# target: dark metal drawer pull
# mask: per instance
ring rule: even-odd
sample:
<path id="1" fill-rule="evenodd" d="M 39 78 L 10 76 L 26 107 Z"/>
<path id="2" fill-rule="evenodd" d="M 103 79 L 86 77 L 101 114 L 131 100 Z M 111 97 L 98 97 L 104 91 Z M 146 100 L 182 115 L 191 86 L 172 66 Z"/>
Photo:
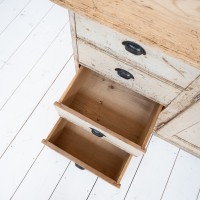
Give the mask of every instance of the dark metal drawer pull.
<path id="1" fill-rule="evenodd" d="M 141 54 L 146 55 L 146 53 L 144 49 L 139 45 L 136 43 L 129 41 L 125 41 L 121 43 L 124 45 L 125 45 L 125 49 L 129 52 L 135 55 L 143 55 Z"/>
<path id="2" fill-rule="evenodd" d="M 92 133 L 96 136 L 99 137 L 103 137 L 106 136 L 102 133 L 96 130 L 97 129 L 90 128 Z"/>
<path id="3" fill-rule="evenodd" d="M 120 77 L 124 78 L 125 79 L 132 79 L 130 78 L 134 79 L 134 76 L 129 72 L 123 69 L 119 68 L 115 68 L 115 69 Z"/>
<path id="4" fill-rule="evenodd" d="M 75 166 L 80 169 L 82 170 L 86 169 L 84 168 L 79 165 L 75 163 Z"/>

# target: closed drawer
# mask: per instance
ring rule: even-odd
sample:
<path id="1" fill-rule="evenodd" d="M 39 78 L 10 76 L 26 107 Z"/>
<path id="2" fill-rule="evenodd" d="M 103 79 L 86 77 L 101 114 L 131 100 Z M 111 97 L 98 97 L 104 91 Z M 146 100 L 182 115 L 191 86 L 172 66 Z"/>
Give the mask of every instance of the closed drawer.
<path id="1" fill-rule="evenodd" d="M 74 79 L 58 103 L 56 101 L 55 105 L 60 116 L 80 126 L 84 129 L 91 132 L 96 133 L 103 139 L 128 152 L 136 156 L 142 155 L 145 151 L 146 145 L 150 136 L 162 106 L 157 103 L 122 86 L 106 78 L 87 68 L 81 67 Z"/>
<path id="2" fill-rule="evenodd" d="M 145 45 L 141 42 L 122 34 L 112 29 L 81 16 L 76 14 L 76 25 L 77 37 L 83 39 L 106 51 L 110 54 L 113 55 L 124 62 L 128 63 L 128 64 L 136 66 L 140 69 L 156 76 L 164 81 L 169 82 L 183 88 L 185 88 L 200 74 L 200 70 L 197 69 L 187 64 L 180 60 L 174 58 L 165 54 L 156 49 L 149 46 Z M 129 41 L 134 42 L 141 46 L 145 51 L 145 55 L 143 54 L 139 55 L 135 55 L 129 52 L 125 49 L 125 45 L 121 44 L 125 41 Z M 130 42 L 126 47 L 131 47 Z"/>
<path id="3" fill-rule="evenodd" d="M 105 141 L 97 137 L 86 131 L 80 127 L 61 118 L 60 118 L 46 140 L 43 140 L 43 143 L 59 153 L 64 156 L 76 163 L 76 166 L 80 166 L 88 170 L 112 184 L 117 187 L 120 187 L 120 181 L 129 163 L 132 156 L 128 153 Z"/>
<path id="4" fill-rule="evenodd" d="M 153 77 L 139 70 L 133 66 L 129 66 L 102 51 L 94 46 L 89 44 L 82 40 L 78 39 L 77 41 L 79 57 L 79 62 L 83 65 L 115 81 L 143 95 L 165 106 L 169 104 L 181 91 L 173 86 L 168 84 Z"/>

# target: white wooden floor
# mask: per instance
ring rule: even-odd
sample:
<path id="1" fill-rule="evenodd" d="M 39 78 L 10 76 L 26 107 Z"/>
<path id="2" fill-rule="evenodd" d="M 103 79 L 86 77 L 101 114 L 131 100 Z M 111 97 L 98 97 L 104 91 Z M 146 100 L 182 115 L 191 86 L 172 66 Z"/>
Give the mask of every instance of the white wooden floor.
<path id="1" fill-rule="evenodd" d="M 41 140 L 47 136 L 59 117 L 58 116 L 53 106 L 54 101 L 58 100 L 75 73 L 72 51 L 67 10 L 57 6 L 46 0 L 0 0 L 0 200 L 14 199 L 19 200 L 45 200 L 49 199 L 60 200 L 134 200 L 200 200 L 200 159 L 193 156 L 155 137 L 152 138 L 149 144 L 147 153 L 144 157 L 140 157 L 133 159 L 122 181 L 122 186 L 120 190 L 116 189 L 86 170 L 82 171 L 76 168 L 73 163 L 59 155 L 42 144 Z"/>

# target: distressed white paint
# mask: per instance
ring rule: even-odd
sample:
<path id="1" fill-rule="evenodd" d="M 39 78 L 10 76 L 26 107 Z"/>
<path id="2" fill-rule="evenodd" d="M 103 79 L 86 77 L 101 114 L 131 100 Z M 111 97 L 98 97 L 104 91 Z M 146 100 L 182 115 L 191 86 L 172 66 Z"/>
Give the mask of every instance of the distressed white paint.
<path id="1" fill-rule="evenodd" d="M 127 65 L 112 57 L 96 48 L 81 40 L 76 41 L 78 45 L 79 59 L 80 63 L 103 75 L 137 92 L 163 105 L 168 105 L 181 91 L 178 89 L 159 80 L 147 74 L 140 71 L 132 66 Z M 120 68 L 126 70 L 134 76 L 134 79 L 130 79 L 128 80 L 120 77 L 115 70 L 115 68 Z"/>
<path id="2" fill-rule="evenodd" d="M 99 48 L 104 50 L 118 58 L 132 65 L 136 64 L 138 68 L 147 72 L 155 75 L 161 78 L 171 82 L 184 88 L 185 88 L 200 74 L 200 70 L 197 69 L 187 64 L 182 62 L 182 61 L 169 56 L 163 53 L 158 50 L 151 47 L 143 44 L 139 41 L 124 35 L 114 30 L 103 25 L 97 23 L 84 17 L 82 17 L 76 14 L 76 24 L 77 36 L 85 40 L 90 42 Z M 146 55 L 136 56 L 126 51 L 122 42 L 125 41 L 132 41 L 137 43 L 143 47 L 146 51 Z"/>
<path id="3" fill-rule="evenodd" d="M 181 137 L 181 135 L 188 134 L 188 130 L 189 132 L 193 130 L 196 132 L 195 127 L 198 128 L 200 121 L 200 100 L 192 105 L 183 112 L 179 114 L 179 115 L 169 122 L 163 127 L 158 130 L 158 134 L 168 137 L 172 136 L 177 135 Z M 200 146 L 200 143 L 199 144 Z"/>
<path id="4" fill-rule="evenodd" d="M 195 100 L 196 96 L 200 95 L 200 75 L 196 80 L 192 82 L 192 84 L 188 86 L 188 88 L 184 91 L 171 102 L 170 105 L 167 106 L 166 109 L 161 112 L 157 121 L 157 125 L 155 126 L 159 127 L 161 124 L 165 124 L 176 116 L 181 112 L 191 105 L 193 102 L 194 104 L 194 98 Z"/>
<path id="5" fill-rule="evenodd" d="M 185 111 L 180 114 L 157 131 L 157 134 L 166 139 L 173 142 L 183 148 L 192 153 L 199 156 L 200 154 L 200 101 L 198 101 L 186 109 Z"/>

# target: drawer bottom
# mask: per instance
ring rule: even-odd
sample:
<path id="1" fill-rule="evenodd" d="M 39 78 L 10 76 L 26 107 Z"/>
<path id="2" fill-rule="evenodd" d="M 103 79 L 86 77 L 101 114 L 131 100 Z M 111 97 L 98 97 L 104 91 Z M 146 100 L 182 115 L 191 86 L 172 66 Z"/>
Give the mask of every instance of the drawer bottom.
<path id="1" fill-rule="evenodd" d="M 56 151 L 66 157 L 73 161 L 82 167 L 87 169 L 117 187 L 120 187 L 120 181 L 130 160 L 132 156 L 128 153 L 113 145 L 99 138 L 87 131 L 76 125 L 61 118 L 59 120 L 46 140 L 43 140 L 43 143 Z"/>

